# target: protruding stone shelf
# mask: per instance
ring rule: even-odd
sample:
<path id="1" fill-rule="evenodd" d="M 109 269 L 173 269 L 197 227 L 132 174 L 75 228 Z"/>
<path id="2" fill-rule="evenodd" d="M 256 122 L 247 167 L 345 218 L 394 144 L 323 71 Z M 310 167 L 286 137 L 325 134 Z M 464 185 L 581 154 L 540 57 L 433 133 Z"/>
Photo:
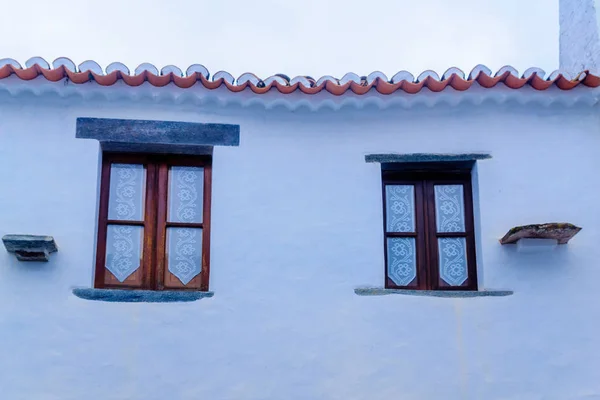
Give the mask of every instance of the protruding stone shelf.
<path id="1" fill-rule="evenodd" d="M 189 302 L 199 300 L 203 298 L 208 298 L 213 297 L 214 293 L 210 292 L 182 291 L 161 291 L 139 290 L 96 289 L 92 288 L 74 288 L 72 291 L 74 295 L 82 299 L 89 300 L 109 302 L 123 302 L 146 303 L 159 303 L 182 302 Z"/>
<path id="2" fill-rule="evenodd" d="M 52 236 L 27 235 L 15 234 L 4 235 L 2 240 L 8 252 L 14 253 L 19 261 L 49 261 L 49 254 L 58 251 L 57 246 Z"/>
<path id="3" fill-rule="evenodd" d="M 509 230 L 505 236 L 500 241 L 501 244 L 515 244 L 521 239 L 551 239 L 556 240 L 558 244 L 565 244 L 583 228 L 581 228 L 569 223 L 548 223 L 544 224 L 535 224 L 515 227 Z"/>
<path id="4" fill-rule="evenodd" d="M 507 290 L 492 290 L 470 291 L 447 291 L 441 290 L 437 291 L 429 290 L 417 290 L 395 289 L 389 289 L 378 287 L 362 287 L 353 289 L 358 296 L 373 296 L 396 295 L 419 296 L 430 297 L 453 298 L 493 297 L 501 297 L 513 295 L 513 291 Z"/>

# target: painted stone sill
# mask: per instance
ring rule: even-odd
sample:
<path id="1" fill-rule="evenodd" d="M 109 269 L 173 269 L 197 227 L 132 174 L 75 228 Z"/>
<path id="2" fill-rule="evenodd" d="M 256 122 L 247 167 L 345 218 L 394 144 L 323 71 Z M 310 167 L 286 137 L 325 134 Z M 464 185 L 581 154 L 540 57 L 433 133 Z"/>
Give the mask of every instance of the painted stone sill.
<path id="1" fill-rule="evenodd" d="M 109 302 L 156 303 L 185 302 L 189 302 L 198 300 L 205 298 L 213 297 L 214 292 L 182 291 L 161 291 L 139 290 L 100 289 L 88 288 L 73 288 L 73 294 L 82 299 L 88 300 Z"/>
<path id="2" fill-rule="evenodd" d="M 354 290 L 357 295 L 362 296 L 376 296 L 393 295 L 391 294 L 414 296 L 434 297 L 455 298 L 489 297 L 498 297 L 509 296 L 513 294 L 513 291 L 507 290 L 493 290 L 471 291 L 439 291 L 419 290 L 389 289 L 377 287 L 364 287 L 362 288 L 357 288 Z"/>

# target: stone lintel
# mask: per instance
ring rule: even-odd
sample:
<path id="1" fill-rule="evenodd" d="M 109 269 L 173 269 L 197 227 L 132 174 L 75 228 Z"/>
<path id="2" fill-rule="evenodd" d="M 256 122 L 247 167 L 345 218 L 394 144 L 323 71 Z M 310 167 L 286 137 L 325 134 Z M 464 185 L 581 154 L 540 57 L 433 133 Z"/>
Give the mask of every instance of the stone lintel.
<path id="1" fill-rule="evenodd" d="M 490 159 L 492 155 L 485 153 L 446 154 L 426 153 L 409 153 L 405 154 L 369 154 L 365 156 L 365 161 L 368 163 L 405 163 L 428 162 L 449 162 L 472 161 Z"/>
<path id="2" fill-rule="evenodd" d="M 101 142 L 131 143 L 144 144 L 170 145 L 219 146 L 239 146 L 240 125 L 227 124 L 202 123 L 167 121 L 116 119 L 92 118 L 77 118 L 76 133 L 76 138 L 95 139 Z"/>

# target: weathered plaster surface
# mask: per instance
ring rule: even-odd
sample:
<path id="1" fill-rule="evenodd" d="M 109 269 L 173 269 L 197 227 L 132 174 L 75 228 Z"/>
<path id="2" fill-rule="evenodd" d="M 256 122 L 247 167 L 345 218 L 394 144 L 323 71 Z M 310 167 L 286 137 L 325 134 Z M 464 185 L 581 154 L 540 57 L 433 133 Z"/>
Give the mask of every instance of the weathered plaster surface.
<path id="1" fill-rule="evenodd" d="M 600 41 L 598 19 L 599 4 L 598 0 L 559 0 L 560 44 L 560 69 L 568 72 L 572 74 L 576 74 L 588 69 L 597 73 L 600 72 Z"/>
<path id="2" fill-rule="evenodd" d="M 498 104 L 382 111 L 374 108 L 318 112 L 180 104 L 79 99 L 69 103 L 55 95 L 22 97 L 0 96 L 0 235 L 17 232 L 44 232 L 54 236 L 61 249 L 45 265 L 19 263 L 13 255 L 0 250 L 0 386 L 2 399 L 145 399 L 375 400 L 404 399 L 490 400 L 499 399 L 592 399 L 600 397 L 599 301 L 600 213 L 595 212 L 600 201 L 596 172 L 600 170 L 600 122 L 594 108 L 583 105 L 573 108 Z M 115 303 L 82 300 L 72 294 L 72 287 L 91 287 L 94 264 L 99 142 L 75 138 L 75 120 L 82 116 L 239 124 L 244 135 L 239 147 L 214 148 L 210 290 L 216 295 L 203 301 L 175 303 Z M 384 283 L 381 183 L 381 164 L 365 162 L 364 154 L 415 153 L 463 154 L 478 152 L 493 154 L 493 159 L 477 162 L 479 289 L 506 288 L 516 293 L 508 297 L 440 298 L 395 295 L 364 297 L 354 294 L 355 287 L 381 287 Z M 565 220 L 585 229 L 566 245 L 547 253 L 525 254 L 497 242 L 510 227 L 536 222 Z"/>

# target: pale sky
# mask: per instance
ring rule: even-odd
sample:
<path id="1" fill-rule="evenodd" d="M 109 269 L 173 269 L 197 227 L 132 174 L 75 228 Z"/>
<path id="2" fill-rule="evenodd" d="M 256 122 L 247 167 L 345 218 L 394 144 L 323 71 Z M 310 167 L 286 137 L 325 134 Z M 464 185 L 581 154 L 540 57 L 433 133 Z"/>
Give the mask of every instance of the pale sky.
<path id="1" fill-rule="evenodd" d="M 60 56 L 69 57 L 77 64 L 89 59 L 97 61 L 103 68 L 113 61 L 123 62 L 132 70 L 142 62 L 150 62 L 159 67 L 173 63 L 184 71 L 192 63 L 204 64 L 212 74 L 223 69 L 237 77 L 244 72 L 253 72 L 262 78 L 278 73 L 319 77 L 326 74 L 341 77 L 346 71 L 364 75 L 378 69 L 390 77 L 400 70 L 407 70 L 416 75 L 429 68 L 440 74 L 454 65 L 468 72 L 477 64 L 485 64 L 494 71 L 507 64 L 514 66 L 521 72 L 532 66 L 543 68 L 548 73 L 558 68 L 558 0 L 505 0 L 501 2 L 486 0 L 326 0 L 288 1 L 272 0 L 186 0 L 172 1 L 138 0 L 104 1 L 42 0 L 14 1 L 5 0 L 2 6 L 0 30 L 0 58 L 9 57 L 23 63 L 32 56 L 41 56 L 50 62 Z"/>

